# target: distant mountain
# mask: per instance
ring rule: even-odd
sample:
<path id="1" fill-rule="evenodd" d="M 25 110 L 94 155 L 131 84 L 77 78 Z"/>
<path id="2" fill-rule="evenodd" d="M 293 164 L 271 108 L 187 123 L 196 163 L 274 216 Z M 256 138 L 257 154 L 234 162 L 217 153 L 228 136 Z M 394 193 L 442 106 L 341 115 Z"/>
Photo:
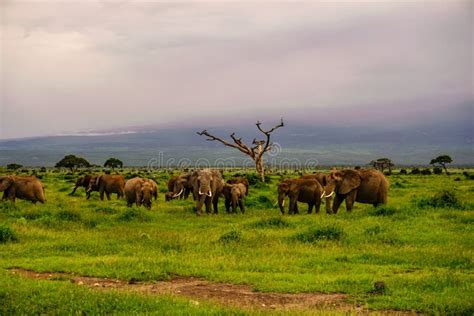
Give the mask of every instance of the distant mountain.
<path id="1" fill-rule="evenodd" d="M 458 165 L 474 165 L 472 137 L 473 133 L 471 125 L 451 123 L 447 124 L 439 124 L 408 128 L 358 127 L 343 128 L 339 127 L 288 124 L 273 135 L 273 141 L 278 144 L 276 151 L 267 157 L 269 164 L 290 166 L 307 165 L 365 165 L 371 160 L 381 157 L 390 157 L 397 165 L 411 165 L 426 164 L 435 156 L 441 154 L 450 154 Z M 157 129 L 149 126 L 103 131 L 90 131 L 81 134 L 7 140 L 0 141 L 0 166 L 15 162 L 30 166 L 52 166 L 65 155 L 71 153 L 87 158 L 90 162 L 102 165 L 108 157 L 117 157 L 129 166 L 153 166 L 198 164 L 202 166 L 209 164 L 243 165 L 245 156 L 237 151 L 226 147 L 216 142 L 209 142 L 195 133 L 202 128 L 173 128 Z M 260 137 L 254 125 L 207 128 L 213 134 L 228 138 L 229 133 L 234 132 L 248 142 Z"/>

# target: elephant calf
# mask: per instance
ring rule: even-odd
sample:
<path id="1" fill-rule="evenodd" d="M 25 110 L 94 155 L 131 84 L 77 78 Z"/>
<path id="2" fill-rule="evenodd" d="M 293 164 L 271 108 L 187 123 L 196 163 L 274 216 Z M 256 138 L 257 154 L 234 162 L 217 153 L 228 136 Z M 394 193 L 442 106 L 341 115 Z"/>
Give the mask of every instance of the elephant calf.
<path id="1" fill-rule="evenodd" d="M 297 202 L 308 203 L 308 214 L 312 213 L 313 206 L 316 208 L 316 213 L 320 211 L 321 197 L 323 193 L 323 188 L 317 180 L 300 178 L 301 179 L 290 179 L 282 181 L 278 186 L 278 202 L 282 214 L 284 214 L 284 200 L 287 195 L 290 200 L 288 214 L 294 214 L 298 213 Z"/>
<path id="2" fill-rule="evenodd" d="M 152 205 L 152 198 L 157 199 L 158 191 L 158 187 L 154 181 L 149 179 L 136 177 L 129 180 L 125 183 L 124 192 L 128 207 L 131 207 L 134 202 L 137 206 L 141 206 L 142 204 L 148 209 L 150 209 Z"/>
<path id="3" fill-rule="evenodd" d="M 37 202 L 44 203 L 45 201 L 44 187 L 40 180 L 33 176 L 28 177 L 14 176 L 5 176 L 0 178 L 0 192 L 4 192 L 2 200 L 10 200 L 14 202 L 16 198 L 30 201 L 35 204 Z"/>
<path id="4" fill-rule="evenodd" d="M 242 183 L 230 184 L 226 183 L 223 188 L 222 193 L 225 199 L 225 205 L 227 213 L 232 213 L 230 212 L 237 213 L 237 203 L 242 213 L 246 212 L 245 211 L 244 200 L 247 194 L 247 190 L 246 185 Z M 232 211 L 231 209 L 232 206 Z"/>

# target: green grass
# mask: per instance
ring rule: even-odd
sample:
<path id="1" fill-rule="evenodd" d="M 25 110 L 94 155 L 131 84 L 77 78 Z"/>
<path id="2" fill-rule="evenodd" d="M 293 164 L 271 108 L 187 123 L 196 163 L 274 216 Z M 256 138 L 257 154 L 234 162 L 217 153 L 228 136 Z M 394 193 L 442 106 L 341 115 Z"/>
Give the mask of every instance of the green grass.
<path id="1" fill-rule="evenodd" d="M 251 285 L 255 290 L 291 293 L 314 292 L 340 292 L 350 294 L 354 301 L 375 309 L 394 309 L 413 310 L 430 314 L 473 315 L 474 310 L 474 197 L 474 181 L 459 174 L 461 181 L 453 181 L 459 175 L 395 175 L 390 177 L 389 205 L 374 209 L 371 205 L 357 204 L 350 214 L 342 208 L 336 215 L 326 215 L 323 207 L 319 214 L 306 215 L 306 205 L 299 205 L 301 215 L 281 216 L 278 208 L 273 206 L 279 176 L 269 176 L 269 183 L 251 186 L 245 214 L 227 214 L 221 200 L 219 215 L 195 217 L 192 199 L 166 202 L 162 193 L 150 211 L 143 208 L 127 208 L 124 200 L 100 201 L 96 191 L 88 201 L 82 188 L 73 196 L 67 195 L 76 177 L 62 173 L 42 172 L 47 201 L 44 205 L 34 205 L 26 201 L 0 202 L 0 232 L 12 232 L 16 238 L 0 244 L 0 314 L 75 314 L 81 311 L 88 314 L 129 313 L 219 314 L 240 312 L 234 309 L 209 304 L 193 305 L 186 299 L 167 296 L 150 296 L 127 293 L 95 291 L 62 281 L 35 281 L 12 275 L 6 268 L 21 267 L 37 271 L 68 272 L 83 275 L 142 281 L 167 280 L 176 275 L 201 277 L 212 281 Z M 169 174 L 156 172 L 150 174 L 164 189 Z M 383 295 L 372 294 L 374 282 L 383 281 L 386 287 Z M 454 197 L 439 192 L 454 192 Z"/>

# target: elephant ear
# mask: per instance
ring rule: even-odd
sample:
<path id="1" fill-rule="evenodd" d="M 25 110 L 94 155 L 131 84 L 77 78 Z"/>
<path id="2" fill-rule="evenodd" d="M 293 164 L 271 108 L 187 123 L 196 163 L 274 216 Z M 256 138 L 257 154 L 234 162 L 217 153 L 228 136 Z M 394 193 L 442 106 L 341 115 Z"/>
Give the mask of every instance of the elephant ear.
<path id="1" fill-rule="evenodd" d="M 323 187 L 326 186 L 328 181 L 327 182 L 327 177 L 326 175 L 322 175 L 321 179 L 322 183 L 321 184 Z"/>
<path id="2" fill-rule="evenodd" d="M 102 175 L 97 177 L 95 185 L 98 186 L 99 186 L 100 181 L 102 177 Z"/>
<path id="3" fill-rule="evenodd" d="M 359 187 L 361 183 L 361 179 L 359 174 L 356 172 L 351 170 L 347 170 L 344 175 L 343 180 L 340 186 L 339 185 L 338 193 L 341 194 L 347 194 L 353 190 Z"/>
<path id="4" fill-rule="evenodd" d="M 0 178 L 0 192 L 6 190 L 13 184 L 14 180 L 12 176 L 5 176 Z"/>

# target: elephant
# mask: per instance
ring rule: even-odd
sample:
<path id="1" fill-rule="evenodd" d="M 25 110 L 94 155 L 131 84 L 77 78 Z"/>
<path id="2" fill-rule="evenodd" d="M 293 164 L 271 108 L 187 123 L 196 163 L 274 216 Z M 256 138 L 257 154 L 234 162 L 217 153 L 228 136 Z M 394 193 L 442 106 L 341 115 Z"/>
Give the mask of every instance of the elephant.
<path id="1" fill-rule="evenodd" d="M 312 214 L 313 206 L 315 206 L 317 214 L 319 212 L 321 201 L 321 196 L 323 193 L 323 188 L 317 180 L 313 179 L 304 179 L 300 178 L 298 179 L 290 179 L 282 181 L 278 186 L 278 203 L 282 214 L 284 214 L 284 200 L 286 196 L 289 196 L 290 202 L 288 214 L 294 214 L 298 213 L 297 202 L 308 203 L 308 214 Z"/>
<path id="2" fill-rule="evenodd" d="M 328 178 L 328 181 L 324 189 L 324 193 L 323 197 L 331 197 L 335 192 L 335 196 L 333 206 L 333 213 L 337 213 L 337 212 L 341 204 L 345 199 L 347 211 L 351 211 L 355 202 L 371 204 L 375 207 L 381 204 L 386 204 L 388 192 L 389 184 L 382 172 L 371 169 L 361 169 L 357 170 L 349 169 L 343 170 L 333 170 Z M 325 192 L 331 192 L 328 194 Z"/>
<path id="3" fill-rule="evenodd" d="M 88 199 L 90 196 L 90 192 L 87 192 L 88 187 L 90 182 L 93 177 L 94 176 L 88 175 L 83 176 L 85 177 L 80 177 L 76 182 L 72 192 L 68 195 L 74 195 L 75 191 L 76 193 L 77 188 L 82 187 L 86 190 L 86 195 Z"/>
<path id="4" fill-rule="evenodd" d="M 124 192 L 128 207 L 131 207 L 134 202 L 137 206 L 141 206 L 143 204 L 147 209 L 151 209 L 152 203 L 152 198 L 157 199 L 157 188 L 156 184 L 153 180 L 142 178 L 136 177 L 128 180 L 125 184 L 124 188 Z"/>
<path id="5" fill-rule="evenodd" d="M 321 185 L 323 188 L 327 185 L 327 181 L 328 177 L 326 174 L 322 173 L 315 173 L 313 174 L 309 174 L 301 176 L 301 179 L 314 179 L 318 181 Z M 332 199 L 332 197 L 328 197 L 326 198 L 325 199 L 325 207 L 326 211 L 328 214 L 332 213 L 331 203 Z"/>
<path id="6" fill-rule="evenodd" d="M 245 184 L 241 183 L 237 183 L 233 184 L 226 183 L 223 188 L 222 193 L 225 199 L 225 205 L 227 213 L 231 213 L 231 206 L 232 208 L 232 212 L 235 213 L 237 212 L 237 203 L 242 213 L 246 212 L 245 210 L 244 200 L 247 194 L 247 190 Z"/>
<path id="7" fill-rule="evenodd" d="M 166 200 L 168 201 L 177 198 L 183 199 L 187 199 L 189 195 L 193 189 L 190 180 L 191 174 L 182 174 L 184 175 L 176 176 L 172 177 L 168 182 L 168 192 L 166 195 Z"/>
<path id="8" fill-rule="evenodd" d="M 46 200 L 45 197 L 44 187 L 41 181 L 37 178 L 33 176 L 24 177 L 20 176 L 4 176 L 0 178 L 0 192 L 4 192 L 2 200 L 10 200 L 15 202 L 16 198 L 31 201 L 34 205 L 38 202 L 44 204 Z"/>
<path id="9" fill-rule="evenodd" d="M 231 179 L 227 180 L 227 182 L 225 183 L 232 184 L 236 184 L 240 183 L 244 185 L 246 189 L 246 194 L 244 195 L 248 195 L 249 191 L 249 183 L 247 178 L 238 176 L 240 177 L 235 177 Z"/>
<path id="10" fill-rule="evenodd" d="M 117 199 L 123 197 L 124 193 L 124 189 L 125 181 L 123 176 L 117 175 L 109 175 L 105 174 L 97 177 L 95 182 L 90 182 L 89 186 L 87 191 L 92 193 L 94 185 L 95 185 L 100 193 L 100 199 L 104 201 L 104 192 L 106 195 L 108 200 L 110 200 L 110 193 L 117 193 Z"/>
<path id="11" fill-rule="evenodd" d="M 193 182 L 193 194 L 196 198 L 196 215 L 199 216 L 201 215 L 201 210 L 204 203 L 205 205 L 207 214 L 211 214 L 211 203 L 213 204 L 214 214 L 218 214 L 218 200 L 222 192 L 224 185 L 224 181 L 221 174 L 218 170 L 203 169 L 195 172 Z"/>

